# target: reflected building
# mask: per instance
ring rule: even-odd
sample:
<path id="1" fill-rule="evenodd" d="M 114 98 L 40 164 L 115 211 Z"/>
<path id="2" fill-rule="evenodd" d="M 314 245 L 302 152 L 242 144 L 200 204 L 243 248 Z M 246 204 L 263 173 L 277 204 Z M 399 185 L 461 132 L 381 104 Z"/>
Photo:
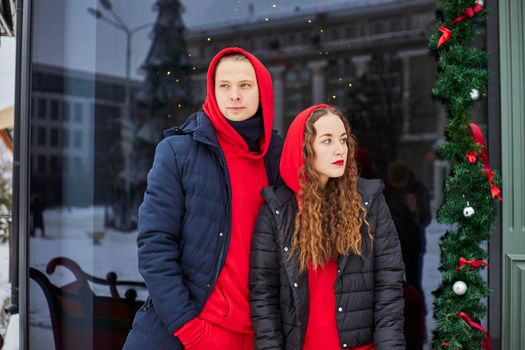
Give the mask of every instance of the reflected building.
<path id="1" fill-rule="evenodd" d="M 116 209 L 113 202 L 121 196 L 119 185 L 128 174 L 134 174 L 134 178 L 126 180 L 136 184 L 145 181 L 150 161 L 140 161 L 140 151 L 134 156 L 133 169 L 123 169 L 123 142 L 130 143 L 135 136 L 134 132 L 128 135 L 123 125 L 123 114 L 126 110 L 125 99 L 126 79 L 110 76 L 96 75 L 39 64 L 33 66 L 33 89 L 31 115 L 32 120 L 31 135 L 31 192 L 39 196 L 45 207 L 80 207 L 94 205 L 109 205 L 109 216 L 105 219 L 110 221 L 115 219 L 111 212 Z M 131 90 L 137 92 L 139 85 L 138 81 L 131 81 Z M 140 115 L 136 114 L 134 119 L 136 126 L 140 125 Z"/>
<path id="2" fill-rule="evenodd" d="M 226 46 L 237 45 L 250 51 L 263 60 L 272 74 L 275 94 L 275 119 L 274 126 L 283 136 L 295 115 L 307 106 L 318 103 L 329 103 L 339 107 L 352 117 L 355 112 L 350 107 L 355 104 L 352 98 L 352 89 L 363 89 L 356 83 L 366 74 L 374 75 L 378 56 L 383 66 L 386 59 L 391 60 L 390 85 L 383 95 L 392 101 L 387 108 L 397 111 L 393 116 L 398 126 L 398 131 L 392 130 L 397 142 L 389 147 L 397 150 L 394 158 L 409 159 L 417 178 L 428 178 L 432 166 L 422 167 L 426 153 L 441 136 L 447 117 L 438 104 L 431 99 L 430 93 L 433 83 L 433 74 L 420 75 L 421 70 L 435 72 L 436 66 L 434 60 L 428 53 L 428 37 L 435 14 L 435 2 L 430 0 L 393 2 L 375 1 L 331 5 L 312 11 L 297 9 L 296 13 L 282 14 L 275 16 L 247 18 L 243 20 L 190 28 L 186 36 L 188 51 L 194 65 L 193 88 L 195 101 L 203 101 L 205 94 L 206 69 L 213 55 Z M 386 172 L 378 169 L 376 177 Z M 384 75 L 375 77 L 380 82 Z"/>

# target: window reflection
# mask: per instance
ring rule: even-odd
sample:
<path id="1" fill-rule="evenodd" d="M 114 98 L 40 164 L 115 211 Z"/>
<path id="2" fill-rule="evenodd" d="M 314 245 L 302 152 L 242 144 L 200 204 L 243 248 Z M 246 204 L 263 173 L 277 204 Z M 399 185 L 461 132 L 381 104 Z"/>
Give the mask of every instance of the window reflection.
<path id="1" fill-rule="evenodd" d="M 430 97 L 436 66 L 427 52 L 427 37 L 434 15 L 434 1 L 286 1 L 273 8 L 262 3 L 238 1 L 182 1 L 184 12 L 177 0 L 152 2 L 113 0 L 109 8 L 101 2 L 72 2 L 53 0 L 43 5 L 36 2 L 33 15 L 32 118 L 30 225 L 30 265 L 56 287 L 75 295 L 90 310 L 106 310 L 103 297 L 117 298 L 125 313 L 106 317 L 131 319 L 135 309 L 147 297 L 137 270 L 136 243 L 137 209 L 142 199 L 155 146 L 161 138 L 163 129 L 180 123 L 192 112 L 197 110 L 205 97 L 205 76 L 209 61 L 217 51 L 228 46 L 241 46 L 261 58 L 272 74 L 275 96 L 275 127 L 284 135 L 294 116 L 308 105 L 324 102 L 338 106 L 348 116 L 358 138 L 360 170 L 363 177 L 380 177 L 387 183 L 386 195 L 402 241 L 407 273 L 407 319 L 406 336 L 412 349 L 429 348 L 427 335 L 433 327 L 431 313 L 432 291 L 439 278 L 437 241 L 444 230 L 434 219 L 448 165 L 435 158 L 446 120 L 444 112 Z M 123 331 L 109 328 L 101 338 L 93 321 L 83 334 L 74 329 L 74 322 L 82 322 L 50 311 L 45 279 L 36 273 L 30 288 L 30 329 L 31 349 L 63 349 L 75 336 L 84 339 L 85 349 L 101 349 L 122 337 Z M 117 21 L 114 14 L 134 33 L 128 35 L 107 21 Z M 88 313 L 81 316 L 92 321 L 98 315 Z M 132 284 L 110 284 L 116 272 L 116 280 Z"/>

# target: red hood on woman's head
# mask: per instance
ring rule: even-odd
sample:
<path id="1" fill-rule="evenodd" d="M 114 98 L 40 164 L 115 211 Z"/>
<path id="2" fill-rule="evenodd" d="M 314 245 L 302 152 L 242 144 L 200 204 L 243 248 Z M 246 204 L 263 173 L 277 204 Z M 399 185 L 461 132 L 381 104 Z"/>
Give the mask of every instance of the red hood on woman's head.
<path id="1" fill-rule="evenodd" d="M 233 53 L 238 53 L 246 56 L 254 68 L 257 80 L 264 127 L 260 142 L 260 147 L 261 153 L 254 157 L 258 158 L 264 156 L 269 146 L 271 138 L 274 115 L 274 99 L 272 83 L 270 74 L 264 65 L 252 54 L 238 47 L 231 47 L 224 49 L 217 53 L 210 63 L 207 74 L 207 95 L 203 106 L 203 110 L 210 119 L 220 137 L 222 147 L 227 147 L 231 150 L 235 150 L 245 152 L 249 152 L 248 146 L 241 136 L 237 133 L 225 119 L 218 106 L 214 92 L 214 77 L 218 62 L 223 56 Z"/>
<path id="2" fill-rule="evenodd" d="M 287 186 L 297 194 L 300 190 L 299 173 L 304 161 L 303 156 L 304 133 L 307 121 L 314 111 L 321 108 L 331 108 L 331 106 L 324 104 L 318 104 L 308 108 L 299 113 L 289 127 L 285 141 L 280 162 L 280 170 L 281 176 Z"/>

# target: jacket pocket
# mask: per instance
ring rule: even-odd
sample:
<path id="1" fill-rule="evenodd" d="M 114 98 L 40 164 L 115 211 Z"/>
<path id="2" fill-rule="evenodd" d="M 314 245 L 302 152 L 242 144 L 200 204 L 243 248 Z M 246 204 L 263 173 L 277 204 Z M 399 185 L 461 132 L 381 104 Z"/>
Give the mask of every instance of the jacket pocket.
<path id="1" fill-rule="evenodd" d="M 232 310 L 232 306 L 230 301 L 224 292 L 221 285 L 219 284 L 217 284 L 217 290 L 223 302 L 223 317 L 226 318 L 229 316 Z"/>

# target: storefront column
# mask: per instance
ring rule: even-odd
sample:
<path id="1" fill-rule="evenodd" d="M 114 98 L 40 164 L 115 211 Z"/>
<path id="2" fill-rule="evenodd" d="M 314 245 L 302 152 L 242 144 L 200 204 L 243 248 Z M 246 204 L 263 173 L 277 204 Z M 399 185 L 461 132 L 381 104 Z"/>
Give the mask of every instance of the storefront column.
<path id="1" fill-rule="evenodd" d="M 326 98 L 325 94 L 326 86 L 326 78 L 324 68 L 329 64 L 325 59 L 321 61 L 313 61 L 308 63 L 308 67 L 312 70 L 312 78 L 311 82 L 312 86 L 311 88 L 312 94 L 312 104 L 317 104 L 325 102 Z"/>
<path id="2" fill-rule="evenodd" d="M 501 345 L 503 350 L 525 349 L 525 161 L 525 99 L 525 87 L 524 83 L 525 71 L 525 9 L 522 0 L 501 0 L 499 4 L 500 68 L 501 124 L 503 198 L 502 207 L 502 295 Z"/>
<path id="3" fill-rule="evenodd" d="M 285 71 L 285 66 L 274 66 L 269 68 L 270 73 L 272 77 L 274 93 L 274 119 L 273 128 L 277 130 L 280 135 L 284 135 L 285 103 L 285 79 L 284 75 Z"/>

